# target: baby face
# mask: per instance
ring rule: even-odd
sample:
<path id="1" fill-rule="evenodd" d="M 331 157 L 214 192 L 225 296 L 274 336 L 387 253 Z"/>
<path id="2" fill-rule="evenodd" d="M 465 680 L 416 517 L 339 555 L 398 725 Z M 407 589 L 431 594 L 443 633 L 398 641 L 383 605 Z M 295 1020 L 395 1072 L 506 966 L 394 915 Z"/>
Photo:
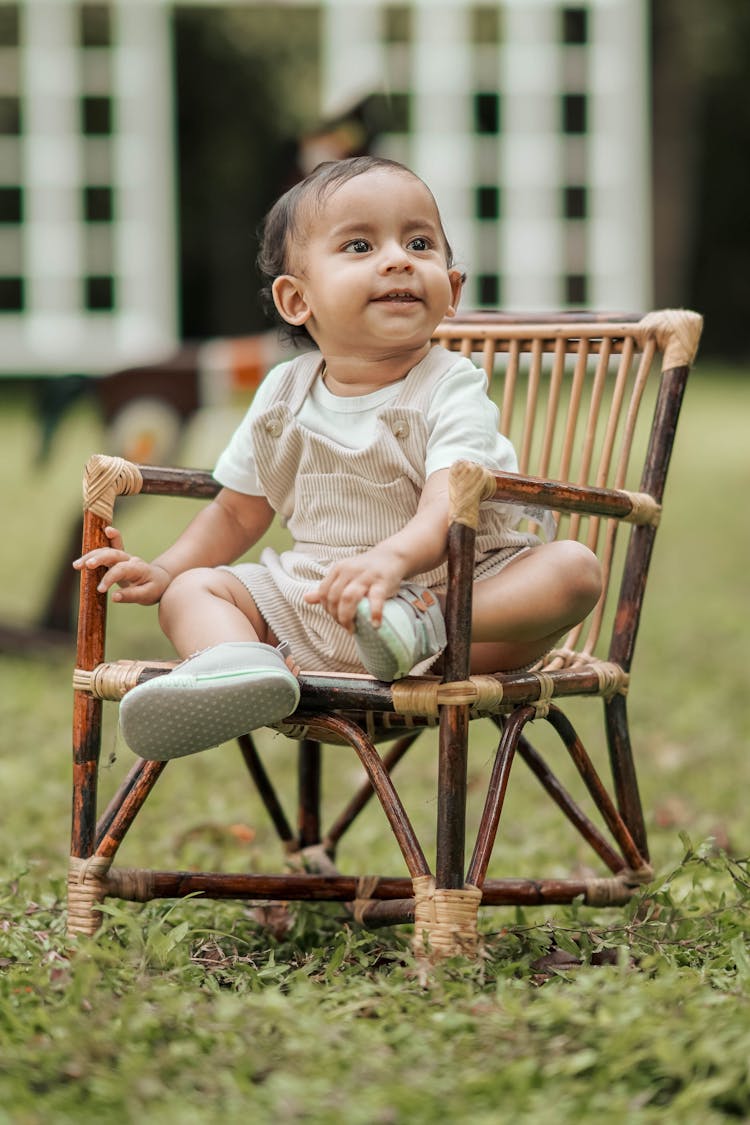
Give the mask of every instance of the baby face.
<path id="1" fill-rule="evenodd" d="M 445 316 L 454 314 L 461 287 L 461 271 L 448 267 L 445 240 L 435 202 L 425 185 L 416 176 L 396 170 L 373 169 L 335 187 L 320 204 L 308 203 L 309 214 L 300 217 L 305 239 L 290 254 L 292 273 L 276 279 L 273 293 L 281 315 L 291 323 L 305 324 L 324 356 L 380 356 L 425 350 L 436 325 Z"/>

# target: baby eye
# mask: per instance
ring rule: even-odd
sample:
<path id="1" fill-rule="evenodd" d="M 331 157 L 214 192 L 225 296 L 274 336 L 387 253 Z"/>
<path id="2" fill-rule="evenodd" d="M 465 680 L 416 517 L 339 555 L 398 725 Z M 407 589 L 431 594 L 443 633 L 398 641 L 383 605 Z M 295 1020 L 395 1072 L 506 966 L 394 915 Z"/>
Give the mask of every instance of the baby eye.
<path id="1" fill-rule="evenodd" d="M 425 236 L 416 236 L 409 241 L 406 248 L 419 252 L 429 250 L 432 245 L 431 241 Z"/>
<path id="2" fill-rule="evenodd" d="M 345 245 L 344 249 L 346 252 L 359 254 L 368 252 L 371 248 L 371 244 L 366 239 L 358 238 L 352 240 Z"/>

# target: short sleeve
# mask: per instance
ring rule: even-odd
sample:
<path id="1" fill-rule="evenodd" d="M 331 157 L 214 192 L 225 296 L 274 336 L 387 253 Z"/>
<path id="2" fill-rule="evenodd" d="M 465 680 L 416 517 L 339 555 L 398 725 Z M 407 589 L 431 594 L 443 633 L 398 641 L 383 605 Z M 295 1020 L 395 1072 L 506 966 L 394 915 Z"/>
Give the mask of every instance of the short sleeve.
<path id="1" fill-rule="evenodd" d="M 426 475 L 448 467 L 459 458 L 476 462 L 493 471 L 517 471 L 518 465 L 515 451 L 510 441 L 499 433 L 499 410 L 488 395 L 486 374 L 468 359 L 462 357 L 438 382 L 432 394 L 427 413 L 429 432 L 426 454 Z"/>
<path id="2" fill-rule="evenodd" d="M 265 494 L 257 475 L 253 448 L 252 429 L 255 419 L 265 410 L 272 399 L 278 382 L 288 367 L 288 361 L 271 369 L 260 384 L 248 410 L 216 462 L 213 474 L 214 478 L 223 486 L 248 495 L 261 496 Z"/>

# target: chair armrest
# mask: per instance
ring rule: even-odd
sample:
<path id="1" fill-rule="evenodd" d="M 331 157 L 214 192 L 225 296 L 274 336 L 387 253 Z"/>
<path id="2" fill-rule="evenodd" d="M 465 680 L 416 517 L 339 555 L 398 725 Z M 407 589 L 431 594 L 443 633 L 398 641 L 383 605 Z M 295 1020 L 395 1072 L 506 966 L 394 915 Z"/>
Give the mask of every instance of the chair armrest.
<path id="1" fill-rule="evenodd" d="M 661 506 L 650 494 L 623 490 L 593 487 L 505 472 L 494 473 L 496 484 L 495 495 L 489 499 L 567 512 L 573 512 L 620 519 L 626 522 L 657 526 L 661 512 Z"/>
<path id="2" fill-rule="evenodd" d="M 157 466 L 139 464 L 137 467 L 142 479 L 141 493 L 170 496 L 182 496 L 199 499 L 210 499 L 217 495 L 222 486 L 217 482 L 210 471 L 197 469 Z"/>
<path id="3" fill-rule="evenodd" d="M 658 526 L 662 507 L 650 494 L 623 490 L 593 487 L 505 472 L 492 472 L 470 462 L 458 461 L 451 468 L 452 495 L 459 499 L 451 505 L 452 512 L 460 522 L 473 522 L 462 518 L 461 513 L 466 488 L 473 492 L 476 504 L 486 501 L 493 501 L 517 504 L 527 507 L 602 516 L 636 524 Z"/>
<path id="4" fill-rule="evenodd" d="M 90 513 L 106 523 L 112 522 L 114 505 L 116 497 L 144 493 L 168 496 L 179 496 L 203 499 L 210 499 L 220 491 L 221 487 L 209 471 L 135 464 L 120 457 L 94 453 L 88 460 L 85 467 L 83 483 L 83 496 L 84 512 Z"/>

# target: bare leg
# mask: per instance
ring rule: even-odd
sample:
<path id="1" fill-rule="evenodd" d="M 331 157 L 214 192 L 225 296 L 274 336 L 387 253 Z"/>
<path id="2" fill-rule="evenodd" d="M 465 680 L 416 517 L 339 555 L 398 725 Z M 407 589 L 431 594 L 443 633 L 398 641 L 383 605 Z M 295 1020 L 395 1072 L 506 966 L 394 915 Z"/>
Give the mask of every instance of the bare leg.
<path id="1" fill-rule="evenodd" d="M 236 577 L 222 569 L 198 568 L 183 573 L 174 579 L 163 596 L 159 610 L 160 625 L 180 656 L 186 658 L 211 646 L 230 641 L 257 641 L 275 645 L 278 641 L 260 614 L 250 593 Z"/>
<path id="2" fill-rule="evenodd" d="M 601 575 L 598 561 L 590 550 L 578 542 L 561 540 L 539 546 L 515 559 L 494 577 L 475 583 L 473 604 L 471 669 L 476 673 L 508 670 L 521 667 L 541 657 L 562 636 L 589 613 L 598 600 L 601 590 Z"/>

